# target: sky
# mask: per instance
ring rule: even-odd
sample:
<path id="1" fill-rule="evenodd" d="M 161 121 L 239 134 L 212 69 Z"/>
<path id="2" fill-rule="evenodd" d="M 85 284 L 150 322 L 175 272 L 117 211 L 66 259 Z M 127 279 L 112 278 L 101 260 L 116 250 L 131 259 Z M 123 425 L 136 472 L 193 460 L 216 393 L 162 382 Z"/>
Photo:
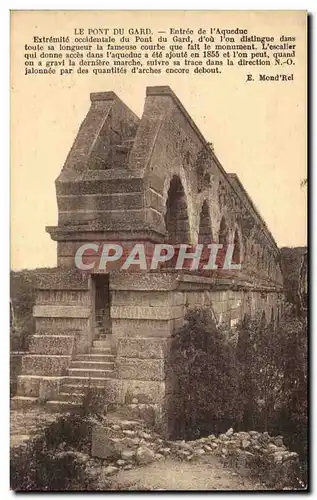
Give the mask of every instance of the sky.
<path id="1" fill-rule="evenodd" d="M 226 171 L 236 173 L 265 221 L 279 246 L 306 246 L 306 220 L 307 188 L 301 186 L 301 181 L 307 176 L 306 125 L 306 75 L 305 20 L 303 14 L 287 13 L 214 12 L 160 12 L 155 15 L 147 12 L 86 12 L 23 11 L 13 13 L 11 20 L 11 265 L 13 269 L 32 268 L 56 265 L 56 244 L 45 231 L 45 226 L 57 225 L 57 208 L 54 182 L 60 172 L 80 126 L 90 106 L 89 92 L 113 90 L 138 116 L 142 116 L 146 87 L 156 85 L 170 85 L 208 142 L 212 142 L 217 156 Z M 245 79 L 246 69 L 236 67 L 221 75 L 129 75 L 77 75 L 64 77 L 36 76 L 24 76 L 24 44 L 31 41 L 33 35 L 71 35 L 76 27 L 123 26 L 148 26 L 155 30 L 176 26 L 188 26 L 196 28 L 202 26 L 247 27 L 251 33 L 262 35 L 281 34 L 297 36 L 297 55 L 294 81 L 285 84 L 277 82 L 246 84 Z"/>

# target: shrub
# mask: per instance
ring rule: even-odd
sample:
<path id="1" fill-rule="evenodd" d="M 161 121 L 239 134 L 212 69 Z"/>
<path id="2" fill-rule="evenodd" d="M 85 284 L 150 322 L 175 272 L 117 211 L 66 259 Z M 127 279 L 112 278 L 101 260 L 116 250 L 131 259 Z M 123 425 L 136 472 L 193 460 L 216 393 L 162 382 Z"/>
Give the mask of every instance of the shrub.
<path id="1" fill-rule="evenodd" d="M 10 464 L 10 477 L 11 489 L 18 491 L 68 491 L 94 489 L 94 482 L 86 472 L 86 455 L 90 450 L 92 427 L 96 423 L 93 419 L 76 415 L 64 415 L 44 429 L 41 435 L 16 448 L 11 449 Z"/>
<path id="2" fill-rule="evenodd" d="M 89 380 L 89 384 L 87 388 L 85 388 L 83 400 L 82 405 L 82 414 L 87 416 L 88 415 L 95 415 L 97 418 L 105 414 L 106 408 L 105 402 L 106 400 L 106 393 L 105 388 L 98 388 L 91 386 Z"/>
<path id="3" fill-rule="evenodd" d="M 193 439 L 210 432 L 221 432 L 228 429 L 240 414 L 240 401 L 238 391 L 238 374 L 234 348 L 228 341 L 225 335 L 217 329 L 215 322 L 209 311 L 196 309 L 189 312 L 186 316 L 184 326 L 172 336 L 170 363 L 171 392 L 169 415 L 169 427 L 171 435 L 175 438 Z"/>

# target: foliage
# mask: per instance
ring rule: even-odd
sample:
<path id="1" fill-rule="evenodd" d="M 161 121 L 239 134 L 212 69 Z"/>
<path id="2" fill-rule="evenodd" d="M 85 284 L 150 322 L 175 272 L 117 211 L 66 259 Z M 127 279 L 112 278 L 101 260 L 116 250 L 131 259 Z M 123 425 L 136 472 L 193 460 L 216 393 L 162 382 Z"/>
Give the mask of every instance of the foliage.
<path id="1" fill-rule="evenodd" d="M 37 277 L 49 271 L 49 268 L 40 268 L 32 270 L 10 271 L 10 351 L 23 351 L 28 350 L 30 336 L 34 334 L 34 330 L 33 307 L 35 303 L 36 295 L 36 283 Z"/>
<path id="2" fill-rule="evenodd" d="M 185 325 L 172 338 L 170 363 L 174 376 L 170 376 L 171 384 L 170 431 L 174 438 L 193 439 L 201 435 L 226 431 L 231 425 L 237 430 L 250 430 L 267 431 L 271 434 L 282 434 L 288 447 L 300 454 L 302 467 L 306 468 L 307 443 L 307 318 L 294 315 L 294 309 L 290 308 L 278 326 L 272 321 L 267 325 L 264 315 L 253 318 L 245 318 L 237 327 L 235 332 L 227 332 L 217 328 L 210 314 L 206 310 L 188 312 Z M 302 482 L 306 482 L 304 469 Z M 238 336 L 236 344 L 231 340 Z"/>
<path id="3" fill-rule="evenodd" d="M 302 279 L 307 280 L 307 274 L 303 277 L 300 272 L 303 266 L 303 259 L 307 258 L 307 247 L 296 247 L 292 248 L 284 247 L 281 250 L 281 264 L 284 280 L 284 285 L 288 301 L 295 306 L 297 315 L 301 314 L 300 288 Z"/>
<path id="4" fill-rule="evenodd" d="M 240 391 L 245 402 L 245 417 L 243 422 L 244 428 L 250 427 L 248 420 L 253 413 L 253 421 L 251 427 L 257 427 L 267 431 L 273 428 L 280 430 L 279 426 L 283 420 L 277 417 L 286 410 L 292 421 L 305 424 L 307 411 L 307 319 L 297 317 L 289 312 L 277 327 L 272 321 L 268 326 L 259 318 L 245 320 L 239 326 L 239 340 L 237 350 L 237 354 L 243 375 L 240 384 Z"/>
<path id="5" fill-rule="evenodd" d="M 172 337 L 170 364 L 173 370 L 172 390 L 170 414 L 170 430 L 173 436 L 185 439 L 193 439 L 207 432 L 220 432 L 227 429 L 239 414 L 240 406 L 238 391 L 238 375 L 233 346 L 229 343 L 224 335 L 217 329 L 213 318 L 207 310 L 194 310 L 187 313 L 185 325 Z"/>
<path id="6" fill-rule="evenodd" d="M 55 422 L 47 427 L 39 436 L 16 448 L 11 449 L 10 464 L 10 477 L 11 489 L 18 491 L 68 491 L 94 489 L 94 483 L 85 470 L 87 453 L 91 442 L 91 433 L 94 420 L 90 418 L 70 414 L 61 417 Z"/>
<path id="7" fill-rule="evenodd" d="M 88 415 L 94 415 L 100 417 L 105 414 L 106 407 L 105 403 L 106 399 L 106 393 L 105 388 L 97 388 L 90 385 L 90 378 L 88 386 L 85 388 L 84 395 L 82 403 L 82 413 L 87 416 Z"/>

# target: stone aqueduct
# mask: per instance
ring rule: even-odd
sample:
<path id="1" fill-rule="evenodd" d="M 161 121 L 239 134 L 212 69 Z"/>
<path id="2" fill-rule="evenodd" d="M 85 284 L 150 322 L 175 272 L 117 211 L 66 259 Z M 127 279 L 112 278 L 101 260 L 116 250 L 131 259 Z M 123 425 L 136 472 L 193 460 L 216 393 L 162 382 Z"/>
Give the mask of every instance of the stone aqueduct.
<path id="1" fill-rule="evenodd" d="M 269 230 L 236 175 L 226 173 L 213 151 L 170 87 L 148 87 L 143 114 L 141 120 L 112 92 L 91 93 L 91 106 L 83 122 L 56 183 L 58 210 L 58 226 L 46 228 L 53 240 L 57 241 L 58 266 L 39 278 L 37 302 L 34 308 L 35 330 L 29 352 L 24 356 L 16 403 L 46 399 L 48 404 L 58 406 L 63 380 L 70 375 L 70 365 L 81 355 L 89 354 L 98 334 L 96 319 L 98 311 L 103 311 L 103 338 L 110 342 L 114 365 L 111 376 L 105 378 L 111 402 L 120 405 L 135 404 L 150 405 L 155 411 L 157 421 L 163 418 L 166 397 L 165 362 L 168 350 L 168 339 L 174 330 L 182 325 L 187 310 L 197 306 L 211 308 L 218 322 L 232 326 L 247 314 L 264 313 L 267 320 L 277 321 L 283 312 L 284 293 L 279 250 Z M 198 272 L 164 270 L 140 273 L 114 271 L 108 275 L 99 275 L 95 272 L 80 272 L 75 269 L 74 258 L 77 249 L 84 243 L 114 242 L 145 243 L 150 248 L 155 243 L 234 243 L 242 266 L 240 271 L 218 272 L 211 275 Z M 87 373 L 82 368 L 83 382 Z"/>

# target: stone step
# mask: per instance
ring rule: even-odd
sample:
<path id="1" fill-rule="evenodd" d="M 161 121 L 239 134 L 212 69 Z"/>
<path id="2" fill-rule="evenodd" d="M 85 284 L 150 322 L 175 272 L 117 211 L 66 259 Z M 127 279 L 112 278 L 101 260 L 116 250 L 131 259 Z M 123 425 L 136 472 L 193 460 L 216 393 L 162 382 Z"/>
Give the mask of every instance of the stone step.
<path id="1" fill-rule="evenodd" d="M 74 402 L 66 401 L 52 400 L 47 402 L 46 401 L 45 408 L 47 411 L 54 412 L 58 413 L 67 411 L 76 413 L 80 412 L 81 408 L 81 404 Z"/>
<path id="2" fill-rule="evenodd" d="M 63 384 L 62 389 L 63 393 L 69 393 L 73 395 L 76 394 L 83 395 L 85 391 L 91 388 L 99 390 L 103 390 L 105 387 L 104 385 L 100 385 L 100 380 L 98 383 L 94 384 L 89 384 L 85 382 L 81 379 L 81 381 L 79 385 L 69 384 Z"/>
<path id="3" fill-rule="evenodd" d="M 72 376 L 76 377 L 107 378 L 111 378 L 115 376 L 114 370 L 96 369 L 89 368 L 85 369 L 75 368 L 69 368 L 69 375 Z"/>
<path id="4" fill-rule="evenodd" d="M 40 398 L 34 397 L 20 396 L 16 396 L 11 399 L 11 401 L 10 405 L 11 409 L 25 409 L 37 404 Z"/>
<path id="5" fill-rule="evenodd" d="M 78 405 L 82 404 L 83 399 L 85 395 L 84 392 L 73 393 L 71 392 L 60 392 L 58 395 L 58 400 L 61 401 L 75 403 L 80 404 Z"/>
<path id="6" fill-rule="evenodd" d="M 99 370 L 113 370 L 114 368 L 114 364 L 113 362 L 101 361 L 91 361 L 75 360 L 77 361 L 72 361 L 70 368 L 71 369 L 81 369 L 88 370 L 92 369 Z"/>
<path id="7" fill-rule="evenodd" d="M 105 348 L 109 347 L 110 349 L 110 339 L 106 338 L 105 339 L 101 339 L 93 340 L 93 347 L 98 347 Z"/>
<path id="8" fill-rule="evenodd" d="M 66 387 L 73 386 L 80 387 L 80 389 L 85 386 L 90 387 L 88 386 L 97 387 L 97 386 L 104 387 L 106 386 L 110 383 L 108 382 L 113 380 L 113 377 L 101 377 L 96 375 L 91 377 L 82 375 L 78 376 L 65 376 L 61 390 L 66 393 Z"/>
<path id="9" fill-rule="evenodd" d="M 111 354 L 111 348 L 109 347 L 91 347 L 90 349 L 90 353 L 93 354 Z"/>
<path id="10" fill-rule="evenodd" d="M 93 353 L 89 354 L 82 354 L 76 355 L 76 361 L 94 361 L 111 362 L 113 363 L 115 359 L 115 355 L 106 353 Z"/>

